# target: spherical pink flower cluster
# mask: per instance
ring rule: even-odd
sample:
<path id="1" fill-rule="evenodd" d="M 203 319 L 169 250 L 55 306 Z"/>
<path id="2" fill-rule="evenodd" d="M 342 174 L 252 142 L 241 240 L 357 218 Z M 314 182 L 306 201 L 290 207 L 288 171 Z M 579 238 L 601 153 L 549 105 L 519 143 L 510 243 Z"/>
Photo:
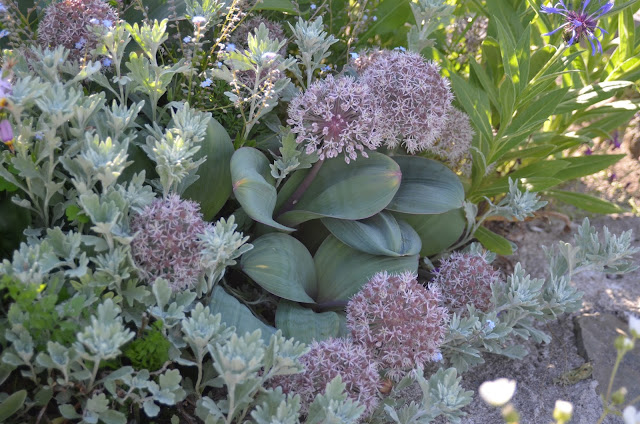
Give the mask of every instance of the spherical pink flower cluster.
<path id="1" fill-rule="evenodd" d="M 492 296 L 491 286 L 500 282 L 500 274 L 481 256 L 467 253 L 453 252 L 450 257 L 441 261 L 436 271 L 432 283 L 437 285 L 443 289 L 445 304 L 451 312 L 465 313 L 467 304 L 472 304 L 476 309 L 486 312 L 491 308 L 492 304 L 491 300 Z"/>
<path id="2" fill-rule="evenodd" d="M 38 26 L 38 39 L 41 46 L 45 48 L 63 46 L 70 50 L 69 60 L 78 60 L 84 57 L 91 49 L 95 48 L 99 40 L 91 27 L 96 26 L 110 26 L 116 23 L 118 19 L 116 11 L 103 0 L 63 0 L 58 2 L 53 2 L 45 9 L 45 13 Z"/>
<path id="3" fill-rule="evenodd" d="M 410 272 L 394 275 L 383 272 L 375 274 L 372 278 L 347 304 L 347 326 L 351 331 L 355 343 L 365 346 L 387 372 L 387 377 L 396 381 L 402 378 L 408 370 L 423 365 L 428 361 L 437 360 L 440 355 L 439 347 L 445 336 L 448 311 L 440 306 L 441 294 L 437 288 L 428 289 L 418 283 L 416 275 Z"/>
<path id="4" fill-rule="evenodd" d="M 248 41 L 249 34 L 254 34 L 254 32 L 262 23 L 269 30 L 269 39 L 281 41 L 287 39 L 282 26 L 278 23 L 259 15 L 257 15 L 247 20 L 246 20 L 234 30 L 229 40 L 234 44 L 236 49 L 246 49 Z M 277 52 L 282 56 L 286 56 L 286 44 Z"/>
<path id="5" fill-rule="evenodd" d="M 368 157 L 364 148 L 374 150 L 381 144 L 380 130 L 378 132 L 379 111 L 374 98 L 367 85 L 362 84 L 347 76 L 336 78 L 330 75 L 326 79 L 315 82 L 304 92 L 291 101 L 288 110 L 289 118 L 287 122 L 292 126 L 292 132 L 297 134 L 296 143 L 306 143 L 306 154 L 317 152 L 320 159 L 337 157 L 339 153 L 345 152 L 345 161 L 356 160 L 358 152 L 362 157 Z"/>
<path id="6" fill-rule="evenodd" d="M 371 360 L 367 350 L 363 347 L 353 343 L 350 339 L 332 338 L 319 342 L 312 342 L 309 352 L 300 358 L 301 363 L 305 366 L 305 371 L 299 374 L 277 377 L 271 380 L 274 387 L 282 386 L 284 393 L 295 393 L 301 396 L 301 413 L 307 413 L 310 405 L 318 394 L 324 393 L 327 384 L 340 374 L 349 398 L 366 407 L 363 416 L 368 416 L 373 412 L 379 401 L 378 392 L 381 383 L 376 363 Z"/>
<path id="7" fill-rule="evenodd" d="M 368 86 L 374 99 L 378 102 L 382 110 L 381 123 L 383 139 L 388 147 L 393 148 L 402 143 L 410 154 L 430 149 L 447 124 L 452 105 L 453 96 L 448 79 L 440 76 L 438 64 L 424 60 L 420 54 L 409 52 L 394 51 L 384 54 L 379 54 L 376 60 L 366 66 L 361 78 L 362 83 Z"/>
<path id="8" fill-rule="evenodd" d="M 447 122 L 436 142 L 429 150 L 434 154 L 446 161 L 449 166 L 456 171 L 460 171 L 465 175 L 470 175 L 471 167 L 471 159 L 470 150 L 474 133 L 468 115 L 461 111 L 455 108 L 451 108 Z"/>
<path id="9" fill-rule="evenodd" d="M 166 199 L 157 199 L 131 220 L 131 230 L 136 233 L 131 245 L 131 249 L 134 261 L 143 279 L 150 283 L 161 277 L 167 280 L 174 291 L 183 290 L 194 285 L 202 271 L 201 258 L 201 247 L 198 236 L 204 232 L 206 224 L 203 220 L 199 205 L 195 202 L 181 199 L 178 195 L 169 195 Z"/>

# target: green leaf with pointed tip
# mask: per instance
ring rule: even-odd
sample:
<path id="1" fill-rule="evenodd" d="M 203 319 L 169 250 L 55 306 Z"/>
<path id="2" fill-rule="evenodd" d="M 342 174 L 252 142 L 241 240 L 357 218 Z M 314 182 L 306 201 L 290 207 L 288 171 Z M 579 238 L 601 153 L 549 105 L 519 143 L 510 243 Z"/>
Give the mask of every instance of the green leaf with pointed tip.
<path id="1" fill-rule="evenodd" d="M 201 149 L 194 155 L 194 160 L 207 159 L 197 170 L 198 179 L 184 191 L 183 197 L 196 201 L 200 204 L 204 219 L 209 221 L 217 214 L 224 205 L 229 197 L 232 189 L 230 163 L 234 150 L 233 144 L 230 137 L 222 125 L 212 118 L 209 123 L 204 140 L 201 143 Z"/>
<path id="2" fill-rule="evenodd" d="M 274 184 L 274 180 L 270 173 L 269 161 L 264 154 L 255 148 L 245 147 L 236 150 L 231 159 L 231 174 L 233 193 L 247 215 L 256 221 L 284 231 L 293 231 L 293 229 L 275 222 L 272 217 L 276 202 L 277 194 Z"/>
<path id="3" fill-rule="evenodd" d="M 555 109 L 554 114 L 560 114 L 577 110 L 583 110 L 590 106 L 614 96 L 619 91 L 635 84 L 630 81 L 610 81 L 590 85 L 579 89 L 570 89 L 565 96 L 560 104 Z"/>
<path id="4" fill-rule="evenodd" d="M 318 282 L 318 294 L 315 299 L 319 303 L 340 300 L 347 300 L 359 291 L 363 285 L 367 283 L 374 274 L 381 271 L 386 271 L 392 273 L 407 271 L 417 272 L 419 255 L 396 257 L 373 255 L 357 251 L 330 235 L 319 248 L 314 257 Z"/>
<path id="5" fill-rule="evenodd" d="M 288 235 L 280 233 L 270 233 L 260 237 L 252 242 L 254 248 L 243 255 L 241 261 L 241 269 L 259 285 L 269 292 L 282 298 L 298 302 L 313 303 L 317 290 L 316 273 L 312 256 L 301 242 Z"/>
<path id="6" fill-rule="evenodd" d="M 616 204 L 610 202 L 587 194 L 558 190 L 545 192 L 549 196 L 589 212 L 603 214 L 608 214 L 625 212 L 625 210 Z"/>
<path id="7" fill-rule="evenodd" d="M 438 214 L 462 207 L 465 195 L 463 187 L 457 175 L 444 165 L 437 161 L 417 156 L 394 156 L 393 160 L 397 162 L 402 172 L 402 180 L 399 190 L 387 207 L 388 210 L 411 214 Z"/>
<path id="8" fill-rule="evenodd" d="M 347 165 L 343 158 L 334 158 L 325 161 L 313 181 L 291 211 L 286 212 L 278 217 L 278 221 L 286 225 L 293 226 L 312 219 L 328 217 L 341 219 L 356 220 L 371 217 L 385 208 L 397 192 L 400 185 L 401 177 L 400 166 L 390 158 L 382 153 L 370 152 L 368 158 L 361 157 Z M 287 186 L 281 189 L 286 190 Z"/>
<path id="9" fill-rule="evenodd" d="M 235 331 L 239 336 L 253 332 L 257 329 L 261 330 L 261 337 L 268 345 L 271 335 L 275 334 L 275 329 L 255 317 L 248 307 L 241 303 L 234 297 L 228 294 L 221 286 L 217 285 L 213 290 L 210 305 L 212 314 L 220 313 L 222 322 L 229 326 L 235 327 Z"/>
<path id="10" fill-rule="evenodd" d="M 290 0 L 263 0 L 255 4 L 255 11 L 262 10 L 272 10 L 289 14 L 297 14 L 296 8 L 295 8 Z"/>
<path id="11" fill-rule="evenodd" d="M 417 233 L 421 240 L 421 246 L 420 256 L 431 256 L 440 253 L 457 241 L 464 230 L 466 224 L 463 209 L 459 208 L 442 214 L 428 215 L 412 215 L 408 214 L 394 213 L 395 216 L 407 222 Z"/>
<path id="12" fill-rule="evenodd" d="M 23 405 L 25 401 L 27 394 L 27 390 L 21 390 L 12 394 L 5 399 L 0 405 L 0 422 L 3 422 L 10 417 L 20 409 Z"/>
<path id="13" fill-rule="evenodd" d="M 420 237 L 412 227 L 402 220 L 398 220 L 389 212 L 383 211 L 367 219 L 356 221 L 327 218 L 321 221 L 336 238 L 354 249 L 374 255 L 395 256 L 403 256 L 419 254 L 421 247 Z"/>
<path id="14" fill-rule="evenodd" d="M 314 340 L 321 341 L 331 337 L 338 337 L 340 330 L 340 318 L 338 314 L 333 311 L 317 313 L 312 310 L 289 301 L 283 300 L 279 302 L 276 312 L 275 322 L 278 329 L 282 331 L 284 337 L 289 338 L 294 338 L 298 341 L 308 344 Z"/>
<path id="15" fill-rule="evenodd" d="M 500 255 L 506 256 L 513 254 L 513 247 L 510 241 L 486 228 L 481 226 L 474 234 L 475 238 L 487 249 Z"/>

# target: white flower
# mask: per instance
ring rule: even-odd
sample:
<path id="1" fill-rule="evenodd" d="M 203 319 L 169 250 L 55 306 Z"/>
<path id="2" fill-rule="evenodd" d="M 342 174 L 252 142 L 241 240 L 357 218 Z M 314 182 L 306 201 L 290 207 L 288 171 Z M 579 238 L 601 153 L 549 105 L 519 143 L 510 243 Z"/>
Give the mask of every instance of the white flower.
<path id="1" fill-rule="evenodd" d="M 639 338 L 640 338 L 640 319 L 630 314 L 629 319 L 629 327 L 630 331 L 634 337 Z"/>
<path id="2" fill-rule="evenodd" d="M 627 424 L 640 424 L 640 412 L 636 410 L 636 408 L 632 406 L 628 406 L 624 409 L 623 414 L 624 423 Z"/>
<path id="3" fill-rule="evenodd" d="M 350 54 L 351 58 L 353 59 L 357 59 L 359 57 L 358 53 L 353 52 L 351 53 Z"/>
<path id="4" fill-rule="evenodd" d="M 573 407 L 572 403 L 566 401 L 558 400 L 557 399 L 553 413 L 553 418 L 557 421 L 562 423 L 567 422 L 571 419 L 573 411 Z"/>
<path id="5" fill-rule="evenodd" d="M 505 405 L 513 397 L 516 387 L 516 381 L 503 378 L 492 381 L 487 381 L 481 384 L 478 390 L 481 397 L 488 405 L 499 407 Z"/>
<path id="6" fill-rule="evenodd" d="M 206 18 L 202 16 L 194 16 L 192 19 L 192 23 L 195 25 L 200 25 L 205 23 L 206 22 Z"/>

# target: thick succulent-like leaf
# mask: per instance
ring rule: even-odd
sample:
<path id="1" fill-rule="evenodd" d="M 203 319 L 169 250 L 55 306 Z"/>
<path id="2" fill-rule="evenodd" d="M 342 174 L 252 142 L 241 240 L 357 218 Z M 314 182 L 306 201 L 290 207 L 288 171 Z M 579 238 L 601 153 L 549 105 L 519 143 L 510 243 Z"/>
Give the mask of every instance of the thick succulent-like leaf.
<path id="1" fill-rule="evenodd" d="M 372 216 L 384 209 L 395 195 L 400 185 L 401 177 L 400 167 L 388 156 L 375 152 L 370 152 L 368 158 L 361 157 L 347 165 L 342 158 L 337 158 L 326 160 L 313 181 L 291 211 L 286 212 L 278 217 L 278 221 L 286 225 L 293 226 L 312 219 L 327 217 L 352 220 L 364 219 Z M 287 190 L 287 186 L 282 188 L 283 192 Z"/>
<path id="2" fill-rule="evenodd" d="M 10 417 L 22 407 L 25 401 L 27 394 L 27 390 L 22 390 L 15 392 L 9 396 L 3 401 L 0 404 L 0 422 L 3 422 Z"/>
<path id="3" fill-rule="evenodd" d="M 393 160 L 399 164 L 402 174 L 402 182 L 398 191 L 387 207 L 388 210 L 411 214 L 438 214 L 462 207 L 464 199 L 464 189 L 457 175 L 440 162 L 417 156 L 394 156 Z"/>
<path id="4" fill-rule="evenodd" d="M 382 271 L 393 273 L 408 271 L 417 272 L 419 255 L 395 257 L 372 255 L 358 251 L 346 245 L 331 235 L 323 243 L 318 250 L 314 258 L 318 280 L 318 294 L 315 300 L 320 303 L 342 300 L 347 300 L 361 289 L 375 273 Z"/>
<path id="5" fill-rule="evenodd" d="M 303 244 L 291 236 L 280 233 L 270 233 L 260 237 L 252 242 L 254 248 L 243 255 L 241 261 L 241 269 L 265 290 L 282 298 L 294 301 L 309 303 L 314 303 L 313 298 L 316 294 L 316 273 L 312 256 Z"/>
<path id="6" fill-rule="evenodd" d="M 465 217 L 462 209 L 456 209 L 445 213 L 433 215 L 415 215 L 395 213 L 395 216 L 407 222 L 416 231 L 420 238 L 422 247 L 421 246 L 420 256 L 431 256 L 439 253 L 453 244 L 460 236 L 464 230 L 466 223 Z"/>
<path id="7" fill-rule="evenodd" d="M 287 338 L 294 338 L 298 341 L 308 344 L 314 340 L 321 341 L 331 337 L 338 337 L 340 330 L 340 318 L 338 314 L 333 311 L 317 313 L 310 309 L 304 307 L 292 302 L 281 300 L 278 305 L 275 320 L 276 326 L 283 334 Z"/>
<path id="8" fill-rule="evenodd" d="M 321 221 L 336 238 L 354 249 L 374 255 L 395 256 L 417 255 L 421 249 L 421 241 L 417 232 L 408 224 L 402 220 L 398 220 L 389 212 L 383 211 L 367 219 L 356 221 L 326 218 Z"/>
<path id="9" fill-rule="evenodd" d="M 196 201 L 200 204 L 205 220 L 210 220 L 218 213 L 229 197 L 232 189 L 230 163 L 234 150 L 232 141 L 225 129 L 213 117 L 208 124 L 205 138 L 201 143 L 201 147 L 194 157 L 195 161 L 206 157 L 206 161 L 197 170 L 198 179 L 184 191 L 183 197 Z"/>
<path id="10" fill-rule="evenodd" d="M 229 326 L 234 326 L 237 334 L 241 336 L 247 333 L 252 333 L 257 329 L 261 330 L 261 337 L 267 344 L 272 334 L 275 334 L 275 329 L 255 317 L 248 307 L 241 303 L 234 297 L 228 294 L 221 286 L 217 285 L 213 290 L 210 305 L 211 310 L 214 315 L 220 313 L 222 322 Z"/>
<path id="11" fill-rule="evenodd" d="M 293 231 L 293 229 L 275 222 L 272 217 L 276 202 L 277 194 L 274 184 L 274 180 L 270 173 L 269 162 L 265 155 L 255 148 L 244 147 L 236 150 L 231 159 L 231 174 L 233 191 L 236 198 L 248 216 L 257 221 L 275 228 L 286 231 Z"/>

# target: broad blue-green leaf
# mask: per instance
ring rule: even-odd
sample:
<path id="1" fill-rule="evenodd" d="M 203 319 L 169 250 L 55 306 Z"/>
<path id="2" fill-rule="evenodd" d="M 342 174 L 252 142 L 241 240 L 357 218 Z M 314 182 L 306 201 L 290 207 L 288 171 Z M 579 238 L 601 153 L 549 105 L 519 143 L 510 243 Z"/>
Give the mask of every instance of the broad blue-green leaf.
<path id="1" fill-rule="evenodd" d="M 204 140 L 201 143 L 201 147 L 194 157 L 194 161 L 204 157 L 206 160 L 197 170 L 198 179 L 184 192 L 183 197 L 196 201 L 200 204 L 205 221 L 211 220 L 220 210 L 224 206 L 232 191 L 230 163 L 234 151 L 233 144 L 227 132 L 213 117 L 209 123 Z"/>
<path id="2" fill-rule="evenodd" d="M 323 223 L 336 238 L 353 248 L 363 252 L 375 255 L 394 256 L 405 256 L 419 254 L 421 247 L 420 238 L 414 229 L 404 221 L 395 219 L 391 213 L 383 211 L 371 217 L 358 221 L 333 219 L 329 218 L 323 219 Z"/>
<path id="3" fill-rule="evenodd" d="M 251 333 L 257 329 L 261 330 L 261 338 L 268 344 L 271 335 L 275 333 L 275 329 L 255 317 L 248 307 L 241 303 L 234 297 L 228 294 L 221 286 L 218 285 L 213 289 L 210 304 L 211 310 L 214 315 L 220 312 L 222 321 L 228 326 L 234 326 L 237 334 L 241 336 L 247 333 Z"/>
<path id="4" fill-rule="evenodd" d="M 4 422 L 21 408 L 22 408 L 27 395 L 27 390 L 21 390 L 13 393 L 0 403 L 0 422 Z"/>
<path id="5" fill-rule="evenodd" d="M 513 247 L 510 241 L 486 228 L 481 226 L 474 234 L 475 238 L 487 249 L 501 255 L 507 256 L 513 254 Z"/>
<path id="6" fill-rule="evenodd" d="M 313 181 L 291 211 L 285 212 L 276 219 L 283 224 L 293 226 L 312 219 L 327 217 L 354 220 L 368 218 L 383 210 L 389 203 L 398 190 L 401 179 L 401 174 L 399 165 L 386 155 L 375 152 L 369 152 L 369 158 L 360 157 L 349 164 L 345 163 L 343 158 L 335 158 L 326 160 Z M 282 190 L 288 189 L 284 186 Z"/>
<path id="7" fill-rule="evenodd" d="M 321 341 L 331 337 L 338 337 L 340 330 L 340 318 L 337 313 L 332 311 L 317 313 L 310 309 L 289 301 L 281 300 L 278 304 L 275 318 L 276 328 L 282 331 L 284 337 L 289 338 L 294 338 L 298 341 L 308 344 L 314 340 Z"/>
<path id="8" fill-rule="evenodd" d="M 413 214 L 437 214 L 461 207 L 464 200 L 464 189 L 457 175 L 440 162 L 417 156 L 394 156 L 393 159 L 399 164 L 402 174 L 402 181 L 399 189 L 392 201 L 388 204 L 387 209 L 398 212 Z"/>
<path id="9" fill-rule="evenodd" d="M 547 195 L 551 197 L 579 208 L 589 212 L 603 214 L 608 214 L 625 212 L 625 210 L 617 205 L 605 200 L 587 194 L 558 190 L 546 192 Z"/>
<path id="10" fill-rule="evenodd" d="M 392 273 L 407 271 L 417 272 L 419 256 L 392 257 L 373 255 L 357 251 L 341 242 L 331 234 L 319 248 L 314 258 L 318 280 L 318 294 L 315 301 L 321 303 L 339 300 L 347 300 L 359 291 L 363 285 L 367 283 L 374 274 L 381 271 L 386 271 Z"/>
<path id="11" fill-rule="evenodd" d="M 466 225 L 466 222 L 462 208 L 441 214 L 429 215 L 412 215 L 395 213 L 395 215 L 408 223 L 418 234 L 421 240 L 422 247 L 420 252 L 420 256 L 431 256 L 439 253 L 455 243 L 462 234 Z"/>
<path id="12" fill-rule="evenodd" d="M 311 255 L 303 244 L 291 236 L 280 233 L 272 233 L 261 236 L 253 242 L 253 249 L 245 253 L 241 259 L 241 269 L 265 290 L 282 298 L 294 301 L 309 303 L 314 303 L 313 298 L 316 294 L 316 274 L 313 259 Z"/>
<path id="13" fill-rule="evenodd" d="M 292 231 L 294 230 L 276 222 L 272 218 L 277 198 L 277 194 L 274 184 L 274 180 L 270 173 L 269 162 L 265 155 L 258 150 L 250 147 L 244 147 L 236 150 L 231 159 L 231 174 L 233 193 L 247 215 L 256 221 L 284 231 Z"/>

